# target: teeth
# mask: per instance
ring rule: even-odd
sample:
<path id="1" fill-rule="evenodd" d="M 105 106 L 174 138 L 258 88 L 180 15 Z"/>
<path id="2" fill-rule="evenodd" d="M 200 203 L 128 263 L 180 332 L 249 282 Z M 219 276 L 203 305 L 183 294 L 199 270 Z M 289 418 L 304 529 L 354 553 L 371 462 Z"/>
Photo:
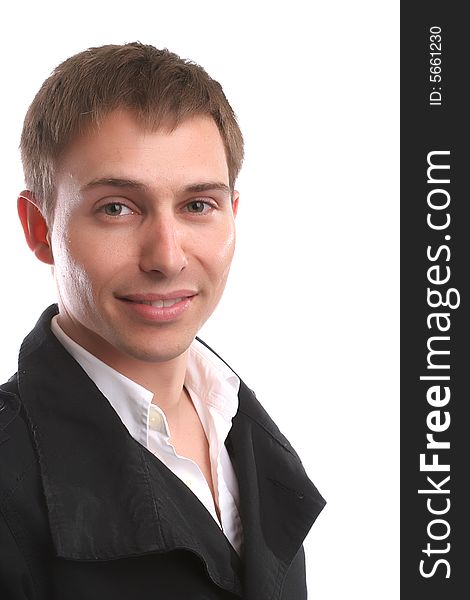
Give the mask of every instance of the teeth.
<path id="1" fill-rule="evenodd" d="M 172 299 L 165 300 L 147 301 L 143 301 L 139 303 L 159 308 L 168 307 L 169 307 L 183 300 L 183 298 L 176 298 Z"/>

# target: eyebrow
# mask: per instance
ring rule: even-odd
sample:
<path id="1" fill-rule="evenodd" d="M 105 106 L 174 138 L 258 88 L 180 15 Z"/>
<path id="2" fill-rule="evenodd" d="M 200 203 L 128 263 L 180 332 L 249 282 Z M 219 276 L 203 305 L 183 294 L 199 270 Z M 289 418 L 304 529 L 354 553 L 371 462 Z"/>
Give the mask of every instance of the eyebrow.
<path id="1" fill-rule="evenodd" d="M 231 196 L 231 191 L 229 187 L 225 184 L 221 182 L 208 182 L 206 183 L 201 183 L 189 185 L 183 188 L 183 191 L 196 193 L 201 192 L 216 190 L 217 191 L 222 191 Z"/>
<path id="2" fill-rule="evenodd" d="M 142 192 L 150 192 L 149 187 L 141 182 L 135 180 L 109 177 L 110 178 L 100 178 L 92 180 L 81 188 L 81 192 L 86 191 L 99 187 L 105 186 L 119 188 L 125 188 Z M 202 182 L 185 186 L 179 191 L 186 192 L 197 193 L 216 190 L 217 191 L 221 191 L 230 196 L 231 192 L 229 186 L 222 182 Z"/>
<path id="3" fill-rule="evenodd" d="M 133 189 L 139 191 L 147 191 L 148 187 L 144 184 L 140 182 L 133 180 L 108 177 L 110 178 L 101 178 L 95 179 L 89 182 L 82 187 L 80 191 L 87 191 L 99 187 L 108 186 L 106 187 L 128 188 Z"/>

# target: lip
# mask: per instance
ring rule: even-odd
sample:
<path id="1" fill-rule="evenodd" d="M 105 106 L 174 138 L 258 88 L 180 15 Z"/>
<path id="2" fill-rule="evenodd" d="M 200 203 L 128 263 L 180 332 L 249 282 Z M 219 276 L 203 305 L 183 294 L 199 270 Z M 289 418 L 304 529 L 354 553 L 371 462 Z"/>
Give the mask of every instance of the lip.
<path id="1" fill-rule="evenodd" d="M 169 322 L 177 320 L 183 316 L 190 306 L 197 293 L 191 290 L 177 290 L 166 294 L 147 294 L 143 293 L 131 294 L 127 294 L 117 297 L 124 307 L 136 317 L 143 320 L 156 323 L 161 322 Z M 156 302 L 178 300 L 180 300 L 168 306 L 153 306 L 147 303 Z"/>
<path id="2" fill-rule="evenodd" d="M 149 302 L 163 300 L 171 300 L 179 298 L 185 298 L 194 296 L 198 293 L 194 290 L 183 289 L 177 290 L 164 294 L 148 293 L 140 293 L 122 294 L 116 297 L 121 300 L 126 300 L 132 302 Z"/>

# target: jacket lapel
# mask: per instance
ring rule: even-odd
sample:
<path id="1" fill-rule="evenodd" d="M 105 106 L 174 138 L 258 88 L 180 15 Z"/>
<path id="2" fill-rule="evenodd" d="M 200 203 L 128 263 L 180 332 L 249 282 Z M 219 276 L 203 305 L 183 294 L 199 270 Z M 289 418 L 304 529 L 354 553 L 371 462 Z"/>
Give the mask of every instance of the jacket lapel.
<path id="1" fill-rule="evenodd" d="M 242 382 L 239 395 L 240 406 L 227 442 L 227 446 L 236 471 L 240 490 L 241 516 L 244 529 L 244 596 L 245 600 L 276 599 L 280 596 L 285 575 L 309 530 L 326 503 L 306 475 L 298 456 L 256 399 L 252 391 Z"/>
<path id="2" fill-rule="evenodd" d="M 23 343 L 20 353 L 18 377 L 19 392 L 29 420 L 39 460 L 51 531 L 57 555 L 65 559 L 88 560 L 106 560 L 149 553 L 185 549 L 197 554 L 204 564 L 209 575 L 217 585 L 234 593 L 242 593 L 238 574 L 239 558 L 215 522 L 194 494 L 160 461 L 132 438 L 109 403 L 72 357 L 66 352 L 50 330 L 50 320 L 57 310 L 53 305 L 44 313 L 35 328 Z"/>

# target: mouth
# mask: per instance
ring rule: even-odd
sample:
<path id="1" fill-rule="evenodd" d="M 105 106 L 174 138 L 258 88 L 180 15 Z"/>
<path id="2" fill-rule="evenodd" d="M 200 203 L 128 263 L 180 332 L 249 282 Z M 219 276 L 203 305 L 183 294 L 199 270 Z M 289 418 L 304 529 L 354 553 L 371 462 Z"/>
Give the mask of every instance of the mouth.
<path id="1" fill-rule="evenodd" d="M 124 304 L 135 318 L 141 319 L 152 322 L 164 322 L 177 320 L 183 316 L 189 308 L 197 292 L 190 290 L 179 290 L 166 294 L 133 294 L 118 296 L 116 298 Z"/>
<path id="2" fill-rule="evenodd" d="M 127 293 L 116 295 L 117 299 L 140 304 L 151 305 L 159 308 L 171 305 L 196 295 L 198 293 L 194 290 L 184 289 L 180 289 L 167 293 Z"/>
<path id="3" fill-rule="evenodd" d="M 188 298 L 188 296 L 181 296 L 181 297 L 163 300 L 153 300 L 155 301 L 147 300 L 132 300 L 128 298 L 121 298 L 121 300 L 128 302 L 132 302 L 138 304 L 150 306 L 157 308 L 163 308 L 170 307 Z"/>

